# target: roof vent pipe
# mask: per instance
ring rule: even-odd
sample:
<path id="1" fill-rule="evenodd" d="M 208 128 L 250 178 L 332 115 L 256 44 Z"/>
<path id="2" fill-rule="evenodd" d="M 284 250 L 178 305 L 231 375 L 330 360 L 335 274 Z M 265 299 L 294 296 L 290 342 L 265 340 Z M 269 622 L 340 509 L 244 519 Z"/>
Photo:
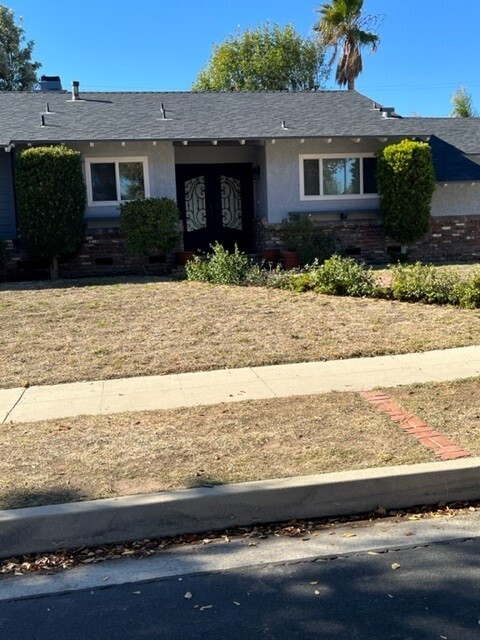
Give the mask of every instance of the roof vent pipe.
<path id="1" fill-rule="evenodd" d="M 162 119 L 166 119 L 166 109 L 165 111 L 164 103 L 161 103 L 161 117 Z"/>
<path id="2" fill-rule="evenodd" d="M 73 81 L 72 84 L 72 100 L 74 101 L 79 100 L 79 81 Z"/>

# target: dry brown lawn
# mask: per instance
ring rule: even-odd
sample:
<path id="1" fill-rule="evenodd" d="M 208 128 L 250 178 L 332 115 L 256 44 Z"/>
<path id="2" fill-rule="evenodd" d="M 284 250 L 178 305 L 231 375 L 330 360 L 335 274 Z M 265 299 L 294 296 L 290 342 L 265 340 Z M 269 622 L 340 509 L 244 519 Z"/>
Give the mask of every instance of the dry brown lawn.
<path id="1" fill-rule="evenodd" d="M 331 393 L 315 396 L 242 402 L 233 404 L 109 416 L 84 417 L 35 423 L 3 425 L 0 446 L 0 508 L 12 508 L 197 486 L 207 484 L 235 482 L 429 461 L 434 459 L 433 453 L 406 434 L 395 424 L 354 393 Z"/>
<path id="2" fill-rule="evenodd" d="M 434 384 L 416 385 L 388 390 L 387 392 L 410 411 L 450 438 L 456 443 L 476 455 L 480 455 L 480 377 L 467 380 Z"/>
<path id="3" fill-rule="evenodd" d="M 451 307 L 436 307 L 378 300 L 342 298 L 259 288 L 233 287 L 184 282 L 152 282 L 123 280 L 116 283 L 89 284 L 71 283 L 67 286 L 27 286 L 3 285 L 0 289 L 0 387 L 53 383 L 181 372 L 410 352 L 461 346 L 480 343 L 480 310 L 464 310 Z"/>

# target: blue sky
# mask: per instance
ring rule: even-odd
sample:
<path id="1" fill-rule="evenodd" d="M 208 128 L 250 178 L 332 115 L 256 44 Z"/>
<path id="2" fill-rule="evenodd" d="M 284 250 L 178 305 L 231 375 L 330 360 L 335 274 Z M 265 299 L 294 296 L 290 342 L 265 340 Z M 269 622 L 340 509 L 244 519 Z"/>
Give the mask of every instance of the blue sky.
<path id="1" fill-rule="evenodd" d="M 34 59 L 43 63 L 41 73 L 61 76 L 65 88 L 69 88 L 72 80 L 79 80 L 83 90 L 188 90 L 200 69 L 208 60 L 213 43 L 218 43 L 237 31 L 269 20 L 283 25 L 290 21 L 302 35 L 309 35 L 317 16 L 315 9 L 322 3 L 309 0 L 144 0 L 132 2 L 113 0 L 3 0 L 18 16 L 22 16 L 27 38 L 35 40 Z M 480 16 L 480 0 L 463 0 L 460 4 L 447 0 L 365 0 L 365 11 L 371 14 L 385 14 L 385 19 L 379 30 L 382 41 L 376 55 L 364 54 L 364 72 L 356 84 L 359 91 L 388 106 L 393 106 L 403 115 L 441 116 L 449 114 L 451 95 L 459 85 L 465 85 L 472 95 L 475 107 L 480 111 L 480 69 L 478 51 Z M 333 78 L 326 87 L 336 88 Z"/>

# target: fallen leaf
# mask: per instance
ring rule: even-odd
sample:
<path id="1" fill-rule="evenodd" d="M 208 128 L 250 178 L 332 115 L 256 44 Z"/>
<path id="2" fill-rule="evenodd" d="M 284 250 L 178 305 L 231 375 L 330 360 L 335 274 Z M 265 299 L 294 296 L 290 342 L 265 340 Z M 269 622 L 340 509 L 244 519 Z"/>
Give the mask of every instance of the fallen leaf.
<path id="1" fill-rule="evenodd" d="M 400 568 L 401 565 L 397 563 L 393 563 L 391 566 L 392 570 L 396 570 Z"/>
<path id="2" fill-rule="evenodd" d="M 184 598 L 188 600 L 192 599 L 193 596 L 191 592 L 189 591 L 187 591 L 184 596 Z"/>
<path id="3" fill-rule="evenodd" d="M 378 552 L 370 551 L 366 553 L 368 554 L 366 555 L 373 555 L 375 556 L 380 554 Z"/>
<path id="4" fill-rule="evenodd" d="M 312 585 L 313 586 L 318 584 L 318 581 L 313 581 L 309 583 L 311 584 L 309 585 Z"/>
<path id="5" fill-rule="evenodd" d="M 141 591 L 134 591 L 133 593 L 134 595 L 138 595 L 141 594 Z"/>
<path id="6" fill-rule="evenodd" d="M 356 533 L 346 532 L 342 534 L 342 537 L 345 538 L 356 537 Z"/>
<path id="7" fill-rule="evenodd" d="M 200 607 L 200 611 L 202 611 L 213 608 L 213 605 L 207 605 Z"/>
<path id="8" fill-rule="evenodd" d="M 315 595 L 319 595 L 321 593 L 317 590 L 314 591 Z"/>
<path id="9" fill-rule="evenodd" d="M 240 603 L 236 601 L 233 601 L 234 604 L 238 606 L 240 606 Z"/>

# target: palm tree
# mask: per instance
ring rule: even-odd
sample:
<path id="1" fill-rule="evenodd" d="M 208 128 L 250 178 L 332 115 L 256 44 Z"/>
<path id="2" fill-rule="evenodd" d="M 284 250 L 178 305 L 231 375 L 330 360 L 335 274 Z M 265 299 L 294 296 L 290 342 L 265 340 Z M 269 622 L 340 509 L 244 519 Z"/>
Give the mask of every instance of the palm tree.
<path id="1" fill-rule="evenodd" d="M 318 32 L 322 44 L 333 48 L 330 64 L 334 62 L 340 47 L 341 51 L 336 71 L 336 81 L 341 86 L 347 86 L 349 91 L 355 89 L 355 81 L 362 71 L 362 66 L 361 48 L 367 46 L 371 48 L 372 53 L 376 51 L 380 40 L 379 36 L 369 29 L 376 27 L 383 20 L 383 16 L 376 16 L 362 15 L 363 5 L 364 0 L 333 0 L 324 4 L 317 10 L 322 16 L 313 29 Z"/>
<path id="2" fill-rule="evenodd" d="M 461 86 L 456 90 L 451 99 L 451 103 L 454 107 L 451 113 L 451 117 L 475 117 L 476 113 L 472 102 L 472 98 L 465 87 Z"/>

